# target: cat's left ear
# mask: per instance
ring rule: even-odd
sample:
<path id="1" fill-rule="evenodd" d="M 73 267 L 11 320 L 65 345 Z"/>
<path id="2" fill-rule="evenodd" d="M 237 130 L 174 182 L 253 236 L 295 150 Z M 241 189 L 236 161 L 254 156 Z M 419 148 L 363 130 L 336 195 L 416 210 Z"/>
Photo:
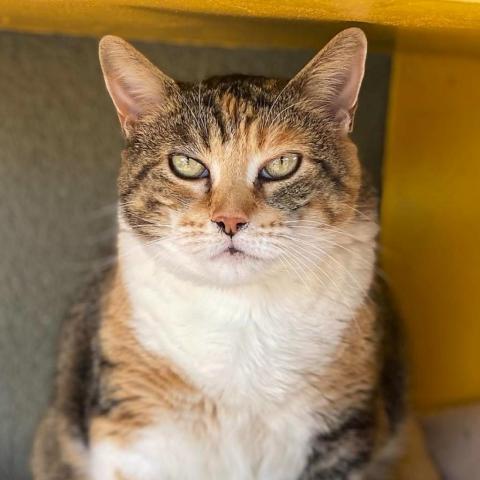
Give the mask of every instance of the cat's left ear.
<path id="1" fill-rule="evenodd" d="M 300 95 L 311 108 L 329 116 L 340 124 L 343 131 L 348 132 L 352 130 L 355 111 L 357 106 L 358 96 L 364 74 L 367 49 L 367 40 L 363 31 L 357 28 L 349 28 L 336 35 L 289 83 L 289 87 L 294 89 L 296 93 Z"/>
<path id="2" fill-rule="evenodd" d="M 138 120 L 147 113 L 168 103 L 178 90 L 176 83 L 156 67 L 130 44 L 120 38 L 113 36 L 104 36 L 100 42 L 99 49 L 100 62 L 106 85 L 116 109 L 124 135 L 128 137 Z"/>

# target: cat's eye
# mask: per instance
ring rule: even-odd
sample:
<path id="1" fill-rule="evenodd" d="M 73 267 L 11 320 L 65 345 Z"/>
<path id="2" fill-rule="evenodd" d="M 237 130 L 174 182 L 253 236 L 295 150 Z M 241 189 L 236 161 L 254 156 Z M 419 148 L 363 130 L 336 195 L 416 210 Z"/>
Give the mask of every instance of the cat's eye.
<path id="1" fill-rule="evenodd" d="M 260 177 L 269 180 L 279 180 L 287 178 L 293 174 L 299 167 L 301 158 L 299 154 L 293 153 L 286 153 L 270 161 L 264 166 L 260 172 Z"/>
<path id="2" fill-rule="evenodd" d="M 178 177 L 191 180 L 195 179 L 204 178 L 208 177 L 209 173 L 208 169 L 199 161 L 193 158 L 186 155 L 180 154 L 172 154 L 169 158 L 169 163 L 172 170 Z"/>

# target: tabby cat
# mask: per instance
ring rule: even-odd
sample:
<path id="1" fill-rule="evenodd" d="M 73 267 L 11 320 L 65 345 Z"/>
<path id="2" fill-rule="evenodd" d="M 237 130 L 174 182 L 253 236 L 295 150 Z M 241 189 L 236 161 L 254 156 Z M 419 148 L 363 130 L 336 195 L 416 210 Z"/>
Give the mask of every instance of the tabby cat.
<path id="1" fill-rule="evenodd" d="M 410 422 L 405 405 L 405 378 L 394 319 L 383 305 L 374 272 L 377 226 L 374 198 L 362 174 L 356 148 L 349 137 L 365 65 L 366 39 L 362 31 L 353 27 L 339 34 L 290 81 L 242 75 L 212 78 L 196 84 L 174 82 L 125 41 L 108 35 L 100 42 L 100 58 L 106 84 L 118 114 L 126 143 L 119 176 L 118 259 L 115 267 L 90 289 L 84 301 L 75 307 L 63 331 L 54 400 L 37 433 L 32 461 L 35 480 L 350 480 L 436 478 L 417 437 L 417 457 L 407 456 L 400 475 L 397 460 L 411 444 L 408 434 Z"/>

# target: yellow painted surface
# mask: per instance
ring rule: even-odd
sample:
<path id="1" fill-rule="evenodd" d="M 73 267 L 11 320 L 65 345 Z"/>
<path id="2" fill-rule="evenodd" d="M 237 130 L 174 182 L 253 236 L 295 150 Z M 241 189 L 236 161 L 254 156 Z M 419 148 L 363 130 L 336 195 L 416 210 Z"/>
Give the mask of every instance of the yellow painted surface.
<path id="1" fill-rule="evenodd" d="M 409 42 L 405 48 L 401 40 L 394 55 L 384 176 L 384 191 L 382 214 L 383 265 L 393 285 L 395 295 L 407 324 L 412 354 L 414 400 L 419 407 L 426 409 L 480 398 L 480 87 L 480 55 L 458 56 L 450 53 L 413 51 Z"/>
<path id="2" fill-rule="evenodd" d="M 195 45 L 248 46 L 264 46 L 288 48 L 303 47 L 319 48 L 342 27 L 331 23 L 319 25 L 317 21 L 309 20 L 289 19 L 273 15 L 274 19 L 252 16 L 233 16 L 228 14 L 233 9 L 228 5 L 241 2 L 226 2 L 210 9 L 194 7 L 193 2 L 166 2 L 159 0 L 131 1 L 109 0 L 86 1 L 82 0 L 0 0 L 0 29 L 38 33 L 57 33 L 71 35 L 82 35 L 98 37 L 107 34 L 114 34 L 127 38 Z M 392 34 L 375 25 L 365 26 L 372 41 L 382 48 L 389 47 L 392 42 Z"/>
<path id="3" fill-rule="evenodd" d="M 359 22 L 383 42 L 391 38 L 394 28 L 398 27 L 424 31 L 450 31 L 475 32 L 480 29 L 480 0 L 427 0 L 413 1 L 368 0 L 135 0 L 0 0 L 0 28 L 36 32 L 49 32 L 98 36 L 109 32 L 128 37 L 176 42 L 284 46 L 318 46 L 320 42 L 318 22 L 330 22 L 332 30 L 337 30 L 342 26 L 331 22 Z M 325 34 L 320 34 L 321 41 Z"/>

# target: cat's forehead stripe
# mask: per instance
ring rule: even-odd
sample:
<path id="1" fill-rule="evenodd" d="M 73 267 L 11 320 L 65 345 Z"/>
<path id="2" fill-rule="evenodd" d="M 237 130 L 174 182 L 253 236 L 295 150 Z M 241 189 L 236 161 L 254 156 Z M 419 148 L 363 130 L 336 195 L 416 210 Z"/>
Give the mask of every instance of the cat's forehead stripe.
<path id="1" fill-rule="evenodd" d="M 279 213 L 297 215 L 298 209 L 309 209 L 334 224 L 343 221 L 348 215 L 348 204 L 355 202 L 361 178 L 355 147 L 347 138 L 340 138 L 328 120 L 317 113 L 313 115 L 307 107 L 294 99 L 291 92 L 285 97 L 282 83 L 254 77 L 232 80 L 227 78 L 183 86 L 175 108 L 159 112 L 140 125 L 137 139 L 128 151 L 120 181 L 120 192 L 124 202 L 136 201 L 126 214 L 128 221 L 137 227 L 155 222 L 155 215 L 165 224 L 171 211 L 189 211 L 188 215 L 208 219 L 213 211 L 225 205 L 234 210 L 256 211 L 255 216 L 270 209 Z M 303 158 L 300 169 L 293 177 L 281 182 L 259 182 L 259 173 L 266 162 L 288 152 L 299 152 Z M 174 177 L 166 160 L 172 152 L 179 152 L 202 161 L 211 173 L 205 181 L 185 182 Z"/>

